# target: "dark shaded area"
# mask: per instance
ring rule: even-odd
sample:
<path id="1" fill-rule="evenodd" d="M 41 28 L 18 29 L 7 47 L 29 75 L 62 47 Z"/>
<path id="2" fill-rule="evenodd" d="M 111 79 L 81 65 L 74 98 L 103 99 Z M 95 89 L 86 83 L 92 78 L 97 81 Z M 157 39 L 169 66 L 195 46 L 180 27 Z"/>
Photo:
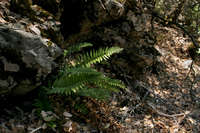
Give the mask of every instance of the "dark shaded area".
<path id="1" fill-rule="evenodd" d="M 27 16 L 31 17 L 31 14 L 34 12 L 31 10 L 32 0 L 11 0 L 10 3 L 10 10 L 16 13 L 17 13 Z M 27 13 L 28 11 L 28 15 Z"/>
<path id="2" fill-rule="evenodd" d="M 14 117 L 16 114 L 16 110 L 19 114 L 20 113 L 18 109 L 18 112 L 16 109 L 16 107 L 18 107 L 23 110 L 26 111 L 31 112 L 33 108 L 34 108 L 32 104 L 33 104 L 34 99 L 38 98 L 37 97 L 38 91 L 38 89 L 35 89 L 35 90 L 29 93 L 25 96 L 21 97 L 23 96 L 15 96 L 1 95 L 0 100 L 1 98 L 0 103 L 0 109 L 1 107 L 0 114 L 0 119 L 1 117 L 0 121 L 1 119 L 10 118 L 7 116 Z M 6 110 L 13 110 L 15 113 L 9 114 L 10 113 Z M 14 99 L 16 100 L 13 100 Z"/>
<path id="3" fill-rule="evenodd" d="M 55 14 L 59 12 L 59 9 L 60 5 L 58 1 L 56 0 L 33 0 L 33 4 L 36 4 L 40 6 L 47 11 L 48 11 L 53 14 L 55 15 Z"/>
<path id="4" fill-rule="evenodd" d="M 22 81 L 20 80 L 27 78 L 28 76 L 30 80 L 31 78 L 33 82 L 34 81 L 35 82 L 34 76 L 35 77 L 37 73 L 37 70 L 35 70 L 31 68 L 26 67 L 26 64 L 20 59 L 21 57 L 21 53 L 12 49 L 4 49 L 4 51 L 0 52 L 0 56 L 1 55 L 5 57 L 6 57 L 6 59 L 10 62 L 18 64 L 20 67 L 20 68 L 19 72 L 15 73 L 17 72 L 9 72 L 9 73 L 5 71 L 2 71 L 3 74 L 4 72 L 6 76 L 7 74 L 6 78 L 10 75 L 11 75 L 18 81 Z"/>
<path id="5" fill-rule="evenodd" d="M 62 25 L 61 27 L 61 31 L 65 38 L 72 34 L 77 33 L 80 31 L 81 25 L 81 21 L 83 20 L 84 16 L 84 12 L 87 6 L 87 5 L 91 5 L 89 4 L 91 0 L 88 0 L 87 2 L 84 0 L 62 0 L 61 3 L 61 4 L 64 8 L 64 10 L 61 16 L 60 20 Z"/>

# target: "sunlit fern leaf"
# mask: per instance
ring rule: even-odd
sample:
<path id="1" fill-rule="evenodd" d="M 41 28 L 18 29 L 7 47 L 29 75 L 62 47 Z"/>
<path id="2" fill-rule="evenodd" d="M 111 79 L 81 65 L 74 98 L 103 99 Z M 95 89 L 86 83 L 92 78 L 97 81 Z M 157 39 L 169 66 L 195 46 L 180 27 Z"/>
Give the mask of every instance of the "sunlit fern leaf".
<path id="1" fill-rule="evenodd" d="M 112 54 L 121 52 L 124 49 L 117 47 L 112 47 L 110 48 L 101 48 L 98 50 L 90 50 L 92 51 L 85 53 L 87 54 L 81 55 L 79 56 L 76 64 L 78 65 L 76 66 L 85 67 L 90 67 L 92 64 L 99 63 L 104 60 L 105 60 L 109 59 Z"/>
<path id="2" fill-rule="evenodd" d="M 104 83 L 108 84 L 109 85 L 113 86 L 124 89 L 126 88 L 125 84 L 121 81 L 116 79 L 112 79 L 108 77 L 106 77 L 102 79 Z"/>
<path id="3" fill-rule="evenodd" d="M 82 43 L 75 45 L 71 46 L 66 50 L 65 51 L 64 55 L 66 56 L 71 54 L 75 52 L 79 52 L 82 48 L 89 47 L 93 46 L 93 44 L 85 42 L 86 43 Z"/>
<path id="4" fill-rule="evenodd" d="M 74 65 L 66 67 L 65 68 L 53 84 L 52 88 L 49 93 L 63 94 L 70 95 L 77 93 L 78 95 L 91 97 L 99 99 L 103 99 L 107 97 L 109 97 L 110 93 L 114 91 L 117 92 L 119 88 L 125 88 L 125 85 L 119 80 L 113 79 L 106 77 L 103 73 L 99 72 L 95 69 L 91 68 L 91 64 L 99 63 L 104 60 L 107 60 L 112 54 L 121 52 L 124 49 L 117 47 L 113 47 L 109 48 L 102 48 L 98 50 L 93 50 L 84 54 L 85 55 L 80 55 Z M 70 48 L 70 53 L 76 52 L 80 50 L 81 48 L 89 46 L 93 46 L 88 43 L 84 43 L 82 44 L 81 44 L 76 47 Z"/>
<path id="5" fill-rule="evenodd" d="M 119 92 L 119 88 L 115 87 L 117 86 L 112 86 L 108 84 L 104 83 L 103 85 L 101 82 L 96 82 L 95 85 L 100 88 L 103 89 L 108 90 L 106 91 Z"/>
<path id="6" fill-rule="evenodd" d="M 109 90 L 114 92 L 118 92 L 119 91 L 119 87 L 120 88 L 124 89 L 125 87 L 125 85 L 119 80 L 115 79 L 111 79 L 107 77 L 105 77 L 101 78 L 103 77 L 99 78 L 96 82 L 94 82 L 95 85 L 101 88 Z"/>
<path id="7" fill-rule="evenodd" d="M 79 90 L 84 88 L 85 84 L 94 82 L 98 80 L 101 75 L 102 77 L 102 73 L 95 71 L 95 69 L 87 68 L 73 68 L 67 72 L 62 76 L 55 81 L 53 85 L 52 90 L 50 90 L 50 93 L 64 94 L 69 95 L 72 93 L 76 93 Z"/>

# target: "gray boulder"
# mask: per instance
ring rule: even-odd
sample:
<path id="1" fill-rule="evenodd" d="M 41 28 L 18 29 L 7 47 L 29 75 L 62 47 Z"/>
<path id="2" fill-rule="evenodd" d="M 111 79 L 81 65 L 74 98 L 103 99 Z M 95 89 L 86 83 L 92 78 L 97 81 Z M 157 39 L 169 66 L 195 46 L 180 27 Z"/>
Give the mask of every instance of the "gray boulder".
<path id="1" fill-rule="evenodd" d="M 49 74 L 55 69 L 57 65 L 55 59 L 62 54 L 62 50 L 58 46 L 47 39 L 44 39 L 37 35 L 34 35 L 30 33 L 26 32 L 21 29 L 16 29 L 9 27 L 5 25 L 0 25 L 0 95 L 4 94 L 23 95 L 41 85 L 41 82 L 44 81 L 48 74 Z"/>

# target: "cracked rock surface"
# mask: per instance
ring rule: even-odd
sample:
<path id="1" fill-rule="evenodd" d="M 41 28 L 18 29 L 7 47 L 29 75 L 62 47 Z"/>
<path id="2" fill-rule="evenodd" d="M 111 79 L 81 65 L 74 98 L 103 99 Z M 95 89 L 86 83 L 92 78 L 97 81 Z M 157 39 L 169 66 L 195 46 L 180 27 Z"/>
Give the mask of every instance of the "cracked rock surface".
<path id="1" fill-rule="evenodd" d="M 15 95 L 21 94 L 25 94 L 30 91 L 34 89 L 41 84 L 41 81 L 44 80 L 47 75 L 52 72 L 52 71 L 57 65 L 55 61 L 56 58 L 61 55 L 61 49 L 55 44 L 47 39 L 44 39 L 37 35 L 32 34 L 27 32 L 22 29 L 15 28 L 4 25 L 0 25 L 0 82 L 0 94 L 11 93 Z"/>

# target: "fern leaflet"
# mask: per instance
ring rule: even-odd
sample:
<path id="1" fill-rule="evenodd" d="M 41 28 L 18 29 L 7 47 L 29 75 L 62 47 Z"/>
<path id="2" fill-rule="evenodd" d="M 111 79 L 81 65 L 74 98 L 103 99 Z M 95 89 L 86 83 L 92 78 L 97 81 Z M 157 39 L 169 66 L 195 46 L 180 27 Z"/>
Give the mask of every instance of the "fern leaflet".
<path id="1" fill-rule="evenodd" d="M 91 51 L 86 53 L 86 54 L 79 56 L 77 63 L 78 66 L 83 67 L 90 67 L 92 64 L 99 63 L 104 60 L 107 60 L 112 54 L 121 52 L 124 49 L 117 47 L 113 47 L 109 48 L 101 48 L 98 50 L 91 50 Z"/>

